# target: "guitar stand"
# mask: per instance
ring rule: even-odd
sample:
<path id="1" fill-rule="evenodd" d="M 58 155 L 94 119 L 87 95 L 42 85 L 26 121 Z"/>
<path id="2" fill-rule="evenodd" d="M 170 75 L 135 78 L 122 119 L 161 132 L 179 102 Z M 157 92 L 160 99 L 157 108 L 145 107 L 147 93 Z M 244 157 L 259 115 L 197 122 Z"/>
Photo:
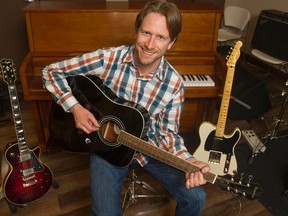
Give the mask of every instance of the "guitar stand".
<path id="1" fill-rule="evenodd" d="M 10 212 L 13 214 L 17 212 L 17 207 L 21 207 L 20 208 L 27 206 L 28 205 L 15 205 L 11 203 L 5 198 L 4 198 L 6 201 L 8 205 Z M 54 189 L 58 189 L 59 188 L 59 184 L 54 180 L 53 180 L 51 185 Z"/>
<path id="2" fill-rule="evenodd" d="M 132 173 L 130 186 L 129 186 L 124 195 L 123 202 L 122 201 L 123 216 L 124 216 L 125 212 L 131 204 L 135 204 L 138 198 L 148 198 L 152 197 L 157 198 L 167 198 L 167 196 L 166 195 L 162 195 L 156 190 L 154 188 L 144 181 L 138 181 L 134 169 L 132 169 Z M 137 184 L 149 191 L 153 193 L 155 194 L 136 194 L 136 186 Z"/>

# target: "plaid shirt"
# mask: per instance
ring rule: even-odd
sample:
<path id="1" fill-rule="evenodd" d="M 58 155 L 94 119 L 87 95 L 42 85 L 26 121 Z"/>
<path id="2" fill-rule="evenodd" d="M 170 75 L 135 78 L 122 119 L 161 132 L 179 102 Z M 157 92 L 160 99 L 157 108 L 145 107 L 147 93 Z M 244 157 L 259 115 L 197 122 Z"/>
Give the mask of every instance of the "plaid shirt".
<path id="1" fill-rule="evenodd" d="M 46 66 L 43 70 L 43 79 L 45 87 L 51 92 L 53 97 L 57 103 L 61 105 L 65 111 L 69 111 L 72 106 L 78 103 L 72 94 L 70 89 L 64 77 L 82 74 L 99 76 L 105 85 L 109 87 L 117 96 L 124 99 L 141 105 L 147 110 L 150 116 L 150 123 L 148 131 L 148 142 L 149 142 L 183 159 L 192 157 L 184 145 L 184 141 L 178 134 L 179 124 L 180 118 L 184 103 L 184 87 L 180 79 L 179 75 L 171 65 L 162 57 L 161 62 L 158 68 L 154 73 L 146 75 L 140 75 L 133 63 L 133 54 L 134 46 L 122 46 L 114 48 L 104 48 L 69 59 Z M 137 153 L 135 156 L 141 166 L 148 162 L 143 154 Z"/>

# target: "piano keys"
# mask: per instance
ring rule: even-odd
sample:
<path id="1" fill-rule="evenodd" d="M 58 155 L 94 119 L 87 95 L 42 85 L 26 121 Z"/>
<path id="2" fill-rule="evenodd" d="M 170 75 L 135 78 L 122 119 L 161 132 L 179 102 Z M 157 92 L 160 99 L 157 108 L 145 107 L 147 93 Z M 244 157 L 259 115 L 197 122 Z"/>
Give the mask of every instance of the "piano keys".
<path id="1" fill-rule="evenodd" d="M 201 74 L 197 75 L 187 74 L 186 75 L 182 74 L 181 77 L 182 82 L 183 82 L 185 87 L 200 87 L 211 86 L 215 86 L 215 83 L 209 75 Z"/>

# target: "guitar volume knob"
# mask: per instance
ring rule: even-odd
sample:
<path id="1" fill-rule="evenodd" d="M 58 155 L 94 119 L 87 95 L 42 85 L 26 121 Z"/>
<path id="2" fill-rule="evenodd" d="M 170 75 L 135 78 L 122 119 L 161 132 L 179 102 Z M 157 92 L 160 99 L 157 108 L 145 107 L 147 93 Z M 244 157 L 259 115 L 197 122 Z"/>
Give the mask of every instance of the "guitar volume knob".
<path id="1" fill-rule="evenodd" d="M 91 144 L 91 140 L 89 138 L 85 138 L 84 142 L 87 144 Z"/>

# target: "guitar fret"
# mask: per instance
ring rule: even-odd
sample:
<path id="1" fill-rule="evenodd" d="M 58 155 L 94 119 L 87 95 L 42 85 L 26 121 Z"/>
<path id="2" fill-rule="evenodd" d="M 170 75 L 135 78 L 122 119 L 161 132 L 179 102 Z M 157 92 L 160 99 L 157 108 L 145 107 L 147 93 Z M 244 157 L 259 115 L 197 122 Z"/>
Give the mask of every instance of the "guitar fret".
<path id="1" fill-rule="evenodd" d="M 25 142 L 24 138 L 23 141 L 19 140 L 18 145 L 19 143 L 20 147 L 23 147 L 21 148 L 25 147 L 26 142 Z"/>
<path id="2" fill-rule="evenodd" d="M 23 133 L 22 134 L 25 132 L 24 131 L 22 128 L 16 132 L 19 134 Z"/>
<path id="3" fill-rule="evenodd" d="M 27 160 L 31 158 L 29 154 L 30 153 L 25 150 L 20 150 L 20 151 L 22 154 L 23 156 L 25 152 L 27 154 L 21 158 L 23 159 L 20 161 L 24 161 Z"/>
<path id="4" fill-rule="evenodd" d="M 17 143 L 19 144 L 19 148 L 21 152 L 25 152 L 23 151 L 29 152 L 25 145 L 27 143 Z"/>
<path id="5" fill-rule="evenodd" d="M 19 121 L 15 121 L 16 125 L 18 125 L 22 123 L 21 120 L 17 120 Z"/>

